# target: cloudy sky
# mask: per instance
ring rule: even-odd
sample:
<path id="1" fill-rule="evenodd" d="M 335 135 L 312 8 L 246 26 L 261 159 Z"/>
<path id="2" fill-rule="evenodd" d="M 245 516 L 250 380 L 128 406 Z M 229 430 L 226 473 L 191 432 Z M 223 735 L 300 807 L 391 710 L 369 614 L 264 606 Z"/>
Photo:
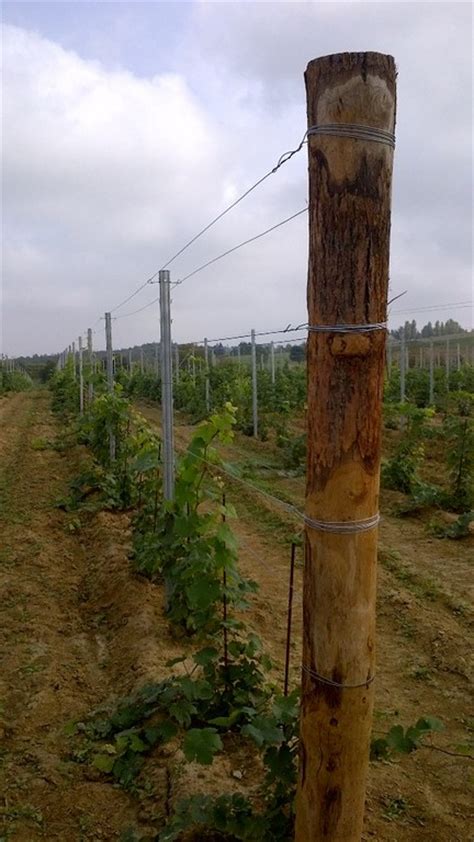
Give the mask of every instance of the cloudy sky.
<path id="1" fill-rule="evenodd" d="M 94 325 L 96 347 L 103 347 L 103 313 L 121 302 L 216 214 L 275 164 L 281 153 L 298 145 L 306 126 L 303 73 L 308 60 L 331 52 L 373 50 L 394 54 L 399 72 L 391 257 L 391 294 L 409 291 L 393 308 L 392 325 L 414 317 L 418 322 L 453 317 L 470 328 L 473 310 L 463 303 L 472 300 L 471 129 L 472 11 L 470 3 L 130 2 L 9 2 L 3 4 L 3 158 L 2 351 L 10 356 L 59 351 Z M 173 338 L 179 342 L 301 323 L 306 319 L 307 218 L 306 214 L 191 278 L 173 291 Z M 172 279 L 179 280 L 203 262 L 305 207 L 307 194 L 305 149 L 171 265 Z M 151 285 L 114 313 L 113 334 L 116 348 L 158 339 L 157 304 L 127 317 L 159 293 Z"/>

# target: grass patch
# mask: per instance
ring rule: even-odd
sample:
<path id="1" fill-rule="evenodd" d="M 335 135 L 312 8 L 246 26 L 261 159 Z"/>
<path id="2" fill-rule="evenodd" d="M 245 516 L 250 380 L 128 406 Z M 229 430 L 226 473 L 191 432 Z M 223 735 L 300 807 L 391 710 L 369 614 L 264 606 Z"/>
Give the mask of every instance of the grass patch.
<path id="1" fill-rule="evenodd" d="M 378 558 L 383 567 L 387 570 L 408 590 L 419 599 L 434 602 L 440 602 L 455 616 L 470 622 L 471 610 L 466 604 L 456 599 L 439 587 L 433 580 L 425 578 L 415 573 L 408 565 L 404 564 L 399 553 L 393 550 L 379 549 Z"/>
<path id="2" fill-rule="evenodd" d="M 378 553 L 378 559 L 382 566 L 395 576 L 396 579 L 418 598 L 433 601 L 441 598 L 443 593 L 433 580 L 424 579 L 413 572 L 402 560 L 400 555 L 397 551 L 391 550 L 380 549 Z"/>

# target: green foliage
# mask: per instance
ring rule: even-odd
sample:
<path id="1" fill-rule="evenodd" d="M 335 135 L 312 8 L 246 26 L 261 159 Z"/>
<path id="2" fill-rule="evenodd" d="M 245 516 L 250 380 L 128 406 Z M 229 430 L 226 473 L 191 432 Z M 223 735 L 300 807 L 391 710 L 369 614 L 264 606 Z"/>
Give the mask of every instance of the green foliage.
<path id="1" fill-rule="evenodd" d="M 460 410 L 460 414 L 445 415 L 441 434 L 438 430 L 428 428 L 426 421 L 432 416 L 433 411 L 420 409 L 409 404 L 403 405 L 388 404 L 385 408 L 385 421 L 387 426 L 394 428 L 402 427 L 400 440 L 392 457 L 383 464 L 381 477 L 383 486 L 401 491 L 409 495 L 409 500 L 398 508 L 398 514 L 412 514 L 430 506 L 436 506 L 464 514 L 469 513 L 474 507 L 474 430 L 471 395 L 457 392 L 452 398 L 451 407 Z M 440 435 L 443 440 L 445 457 L 449 472 L 449 489 L 422 482 L 419 473 L 424 457 L 424 438 Z M 463 537 L 468 534 L 469 518 L 466 517 L 445 529 L 435 523 L 432 528 L 441 537 Z"/>
<path id="2" fill-rule="evenodd" d="M 307 433 L 294 436 L 289 435 L 285 430 L 277 433 L 277 446 L 281 449 L 283 465 L 285 469 L 294 471 L 300 473 L 304 471 L 306 461 L 307 445 Z"/>
<path id="3" fill-rule="evenodd" d="M 472 534 L 470 530 L 470 525 L 474 520 L 474 510 L 461 514 L 453 523 L 447 524 L 436 519 L 432 520 L 429 525 L 429 529 L 432 534 L 439 538 L 446 538 L 454 540 L 459 540 L 468 537 Z"/>
<path id="4" fill-rule="evenodd" d="M 189 762 L 195 761 L 203 765 L 212 765 L 214 754 L 218 751 L 222 749 L 222 741 L 218 733 L 216 728 L 203 728 L 201 729 L 192 729 L 187 732 L 183 742 L 183 751 L 186 758 Z"/>
<path id="5" fill-rule="evenodd" d="M 437 408 L 445 410 L 447 403 L 451 404 L 451 393 L 461 391 L 472 396 L 474 392 L 474 366 L 465 363 L 460 369 L 451 371 L 449 375 L 449 383 L 446 374 L 445 365 L 435 367 L 433 374 L 434 380 L 434 395 Z M 429 370 L 414 367 L 407 370 L 405 376 L 405 392 L 407 401 L 422 409 L 428 407 L 430 402 L 430 377 Z M 389 403 L 398 403 L 400 399 L 400 372 L 397 365 L 392 365 L 390 376 L 386 379 L 384 389 L 384 402 Z"/>
<path id="6" fill-rule="evenodd" d="M 419 719 L 415 725 L 411 726 L 404 730 L 402 725 L 396 725 L 391 728 L 386 737 L 373 740 L 371 744 L 371 760 L 389 759 L 396 754 L 407 754 L 411 753 L 423 745 L 422 740 L 434 732 L 442 731 L 444 727 L 442 723 L 434 717 L 424 717 Z"/>
<path id="7" fill-rule="evenodd" d="M 177 831 L 192 828 L 196 831 L 201 827 L 231 834 L 233 838 L 247 840 L 282 840 L 291 837 L 293 821 L 293 805 L 296 783 L 297 734 L 299 706 L 297 691 L 287 697 L 273 696 L 266 710 L 259 713 L 247 704 L 242 712 L 247 724 L 241 725 L 240 732 L 252 740 L 261 752 L 265 771 L 260 793 L 258 810 L 244 796 L 221 796 L 216 799 L 206 796 L 202 802 L 205 806 L 203 813 L 196 812 L 196 807 L 202 796 L 179 803 L 176 812 L 160 839 L 175 839 Z"/>
<path id="8" fill-rule="evenodd" d="M 158 837 L 159 842 L 174 842 L 182 837 L 183 832 L 191 830 L 195 832 L 215 831 L 232 840 L 245 840 L 245 842 L 277 842 L 289 839 L 291 822 L 286 816 L 276 815 L 269 809 L 260 813 L 245 796 L 236 793 L 231 795 L 222 795 L 217 797 L 201 794 L 180 801 L 172 818 Z"/>
<path id="9" fill-rule="evenodd" d="M 163 576 L 166 585 L 167 611 L 170 620 L 188 634 L 199 633 L 214 634 L 221 625 L 220 610 L 225 593 L 228 605 L 242 609 L 247 605 L 246 596 L 256 590 L 256 584 L 240 576 L 237 565 L 237 544 L 228 523 L 223 520 L 234 516 L 233 508 L 220 502 L 222 485 L 214 475 L 220 461 L 213 444 L 216 439 L 225 443 L 231 440 L 235 417 L 233 408 L 229 403 L 222 413 L 213 415 L 199 427 L 187 451 L 179 461 L 176 477 L 174 502 L 166 502 L 146 495 L 135 519 L 134 542 L 134 563 L 137 570 L 150 576 Z"/>
<path id="10" fill-rule="evenodd" d="M 53 411 L 67 419 L 76 414 L 79 410 L 79 393 L 78 386 L 74 377 L 74 369 L 72 357 L 68 359 L 63 369 L 57 370 L 50 380 L 50 387 L 52 391 L 52 407 Z"/>
<path id="11" fill-rule="evenodd" d="M 291 753 L 286 757 L 281 754 L 281 744 L 294 738 L 297 719 L 297 698 L 295 694 L 285 699 L 273 695 L 272 689 L 265 684 L 265 671 L 272 666 L 256 636 L 250 635 L 246 640 L 234 635 L 225 654 L 210 646 L 198 651 L 190 658 L 184 656 L 169 663 L 170 667 L 180 663 L 185 674 L 170 677 L 160 682 L 147 685 L 137 692 L 122 700 L 112 709 L 100 709 L 81 729 L 90 739 L 102 742 L 99 752 L 94 754 L 92 762 L 95 767 L 112 776 L 124 786 L 130 786 L 143 764 L 143 756 L 155 746 L 179 737 L 186 760 L 211 765 L 214 754 L 222 749 L 221 734 L 237 730 L 266 750 L 275 745 L 280 747 L 269 755 L 271 782 L 279 798 L 284 797 L 280 786 L 294 775 L 284 761 L 293 765 L 294 758 Z"/>
<path id="12" fill-rule="evenodd" d="M 179 381 L 174 384 L 174 407 L 188 414 L 193 424 L 201 421 L 207 416 L 205 396 L 206 392 L 206 378 L 209 378 L 211 413 L 222 413 L 227 403 L 231 402 L 235 408 L 235 428 L 249 435 L 253 435 L 251 368 L 245 364 L 238 364 L 232 359 L 220 361 L 218 365 L 210 367 L 206 375 L 203 357 L 198 354 L 187 358 L 189 367 L 181 368 Z M 304 365 L 291 367 L 286 364 L 277 368 L 275 381 L 272 385 L 270 371 L 258 369 L 257 378 L 259 417 L 259 435 L 262 440 L 266 439 L 275 419 L 275 414 L 287 413 L 291 410 L 304 408 L 306 400 L 306 369 Z M 161 388 L 159 377 L 150 372 L 142 374 L 135 372 L 125 385 L 126 394 L 160 400 Z"/>
<path id="13" fill-rule="evenodd" d="M 445 452 L 450 474 L 450 488 L 446 498 L 446 505 L 454 511 L 463 513 L 468 512 L 474 507 L 474 425 L 473 418 L 467 414 L 463 416 L 446 416 L 443 425 L 443 433 L 446 444 Z"/>
<path id="14" fill-rule="evenodd" d="M 121 460 L 123 451 L 127 445 L 126 441 L 131 429 L 131 415 L 129 402 L 121 396 L 121 388 L 117 386 L 113 392 L 103 394 L 95 399 L 81 421 L 80 428 L 82 442 L 90 447 L 97 461 L 104 467 L 110 467 L 111 461 L 109 438 L 112 434 L 115 440 L 115 452 L 117 461 Z"/>
<path id="15" fill-rule="evenodd" d="M 124 380 L 124 388 L 128 396 L 133 397 L 143 397 L 158 401 L 161 401 L 161 381 L 155 373 L 149 371 L 145 372 L 135 371 L 132 376 Z"/>
<path id="16" fill-rule="evenodd" d="M 96 482 L 101 488 L 103 501 L 110 508 L 129 508 L 133 506 L 141 507 L 143 500 L 161 495 L 161 488 L 159 466 L 160 440 L 141 416 L 133 410 L 128 400 L 122 396 L 120 387 L 116 387 L 114 392 L 101 395 L 95 399 L 79 423 L 79 440 L 90 447 L 97 463 Z M 110 445 L 110 434 L 115 440 L 115 458 L 111 460 Z"/>
<path id="17" fill-rule="evenodd" d="M 422 464 L 424 456 L 424 450 L 423 437 L 426 432 L 426 420 L 434 415 L 432 410 L 418 408 L 410 404 L 399 404 L 391 408 L 391 417 L 397 420 L 403 427 L 401 438 L 392 457 L 382 465 L 381 480 L 383 486 L 410 494 L 419 490 L 422 483 L 419 477 L 419 470 Z"/>
<path id="18" fill-rule="evenodd" d="M 28 391 L 32 386 L 32 378 L 25 372 L 20 370 L 6 371 L 0 364 L 0 395 L 13 392 Z"/>
<path id="19" fill-rule="evenodd" d="M 472 400 L 474 396 L 474 366 L 470 364 L 464 363 L 459 370 L 455 370 L 450 373 L 449 384 L 450 392 L 462 392 L 465 394 L 470 394 Z"/>

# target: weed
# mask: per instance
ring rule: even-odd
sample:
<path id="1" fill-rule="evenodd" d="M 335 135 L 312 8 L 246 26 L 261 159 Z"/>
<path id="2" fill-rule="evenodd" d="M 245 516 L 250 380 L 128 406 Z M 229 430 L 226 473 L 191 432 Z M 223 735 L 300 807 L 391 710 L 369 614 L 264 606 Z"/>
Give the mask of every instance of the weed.
<path id="1" fill-rule="evenodd" d="M 397 797 L 384 800 L 384 807 L 381 815 L 388 821 L 398 821 L 407 815 L 410 805 L 401 795 Z"/>
<path id="2" fill-rule="evenodd" d="M 432 674 L 428 666 L 419 666 L 412 670 L 411 677 L 417 680 L 421 681 L 430 682 L 432 678 Z"/>
<path id="3" fill-rule="evenodd" d="M 51 443 L 46 439 L 42 437 L 36 437 L 30 440 L 30 446 L 34 451 L 43 451 L 51 447 Z"/>
<path id="4" fill-rule="evenodd" d="M 44 669 L 44 664 L 38 661 L 19 667 L 19 671 L 26 675 L 31 675 L 40 672 Z"/>
<path id="5" fill-rule="evenodd" d="M 410 619 L 403 615 L 397 615 L 397 622 L 399 626 L 401 634 L 407 639 L 412 640 L 416 638 L 417 632 L 417 628 L 415 623 Z"/>
<path id="6" fill-rule="evenodd" d="M 25 819 L 30 820 L 40 827 L 43 823 L 43 816 L 40 810 L 30 805 L 26 804 L 27 805 L 17 805 L 9 807 L 0 807 L 0 815 L 7 819 L 9 821 L 16 821 L 20 819 Z"/>

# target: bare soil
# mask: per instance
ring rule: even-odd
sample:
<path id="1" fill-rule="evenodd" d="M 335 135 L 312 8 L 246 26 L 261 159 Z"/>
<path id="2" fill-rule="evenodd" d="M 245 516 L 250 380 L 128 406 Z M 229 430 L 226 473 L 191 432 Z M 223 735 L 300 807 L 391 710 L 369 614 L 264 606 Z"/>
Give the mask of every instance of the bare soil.
<path id="1" fill-rule="evenodd" d="M 260 776 L 251 753 L 241 744 L 226 743 L 226 751 L 209 770 L 182 763 L 163 749 L 149 757 L 141 789 L 132 795 L 115 786 L 73 753 L 67 726 L 109 699 L 119 698 L 151 679 L 161 679 L 167 674 L 166 661 L 182 653 L 185 644 L 172 636 L 162 613 L 163 590 L 132 573 L 128 559 L 130 535 L 128 516 L 101 512 L 93 516 L 64 512 L 53 504 L 67 494 L 68 483 L 87 464 L 88 456 L 81 448 L 56 449 L 59 425 L 50 412 L 48 394 L 41 391 L 0 399 L 0 585 L 1 599 L 0 688 L 0 838 L 28 842 L 40 839 L 64 841 L 119 840 L 131 828 L 153 840 L 177 798 L 192 791 L 252 790 Z M 472 691 L 472 543 L 442 541 L 429 537 L 423 523 L 414 518 L 401 520 L 390 515 L 393 496 L 383 495 L 382 506 L 378 624 L 378 670 L 374 732 L 385 733 L 394 723 L 409 725 L 425 714 L 441 718 L 446 729 L 433 740 L 438 748 L 425 748 L 394 763 L 371 763 L 364 839 L 385 842 L 467 842 L 474 839 L 473 762 L 455 754 L 473 738 Z M 262 494 L 226 478 L 226 492 L 239 514 L 233 525 L 240 542 L 242 571 L 261 585 L 246 618 L 276 662 L 274 679 L 282 684 L 291 537 L 302 525 Z M 271 466 L 265 473 L 275 494 L 303 506 L 303 478 L 285 477 L 275 466 L 276 455 L 270 444 L 261 445 L 237 436 L 235 443 L 222 451 L 225 459 L 238 465 L 253 459 Z M 298 684 L 301 640 L 301 566 L 296 570 L 291 672 L 293 686 Z M 193 429 L 183 425 L 176 430 L 178 447 L 186 446 Z M 160 424 L 157 408 L 141 407 L 152 424 Z"/>

